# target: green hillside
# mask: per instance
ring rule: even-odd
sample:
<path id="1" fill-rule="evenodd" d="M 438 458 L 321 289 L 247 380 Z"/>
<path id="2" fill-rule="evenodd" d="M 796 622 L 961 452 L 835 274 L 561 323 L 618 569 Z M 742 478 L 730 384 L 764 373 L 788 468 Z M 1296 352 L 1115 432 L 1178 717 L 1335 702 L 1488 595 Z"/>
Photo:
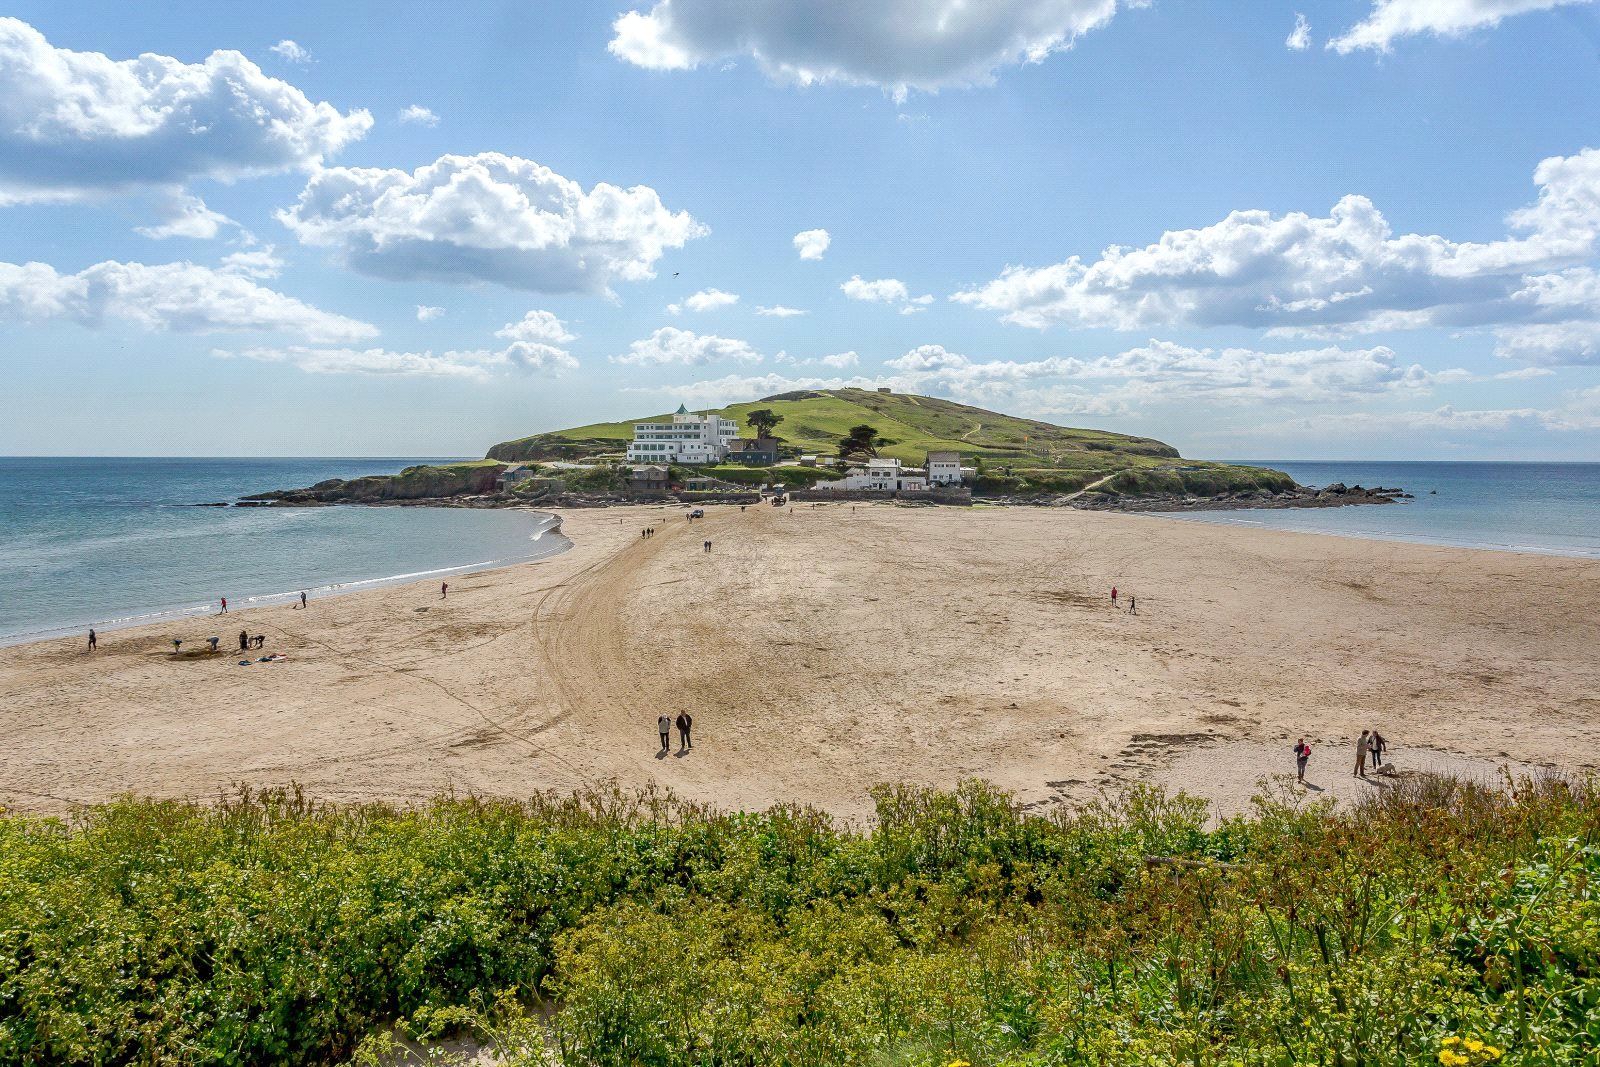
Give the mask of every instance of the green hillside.
<path id="1" fill-rule="evenodd" d="M 1183 460 L 1175 448 L 1157 440 L 1097 430 L 1061 427 L 931 397 L 853 389 L 793 392 L 712 410 L 742 425 L 750 411 L 767 408 L 784 417 L 775 435 L 794 452 L 835 455 L 839 439 L 853 426 L 870 423 L 890 443 L 879 449 L 882 455 L 919 465 L 929 450 L 956 450 L 983 467 L 985 487 L 996 492 L 1072 492 L 1112 474 L 1118 478 L 1106 488 L 1133 495 L 1157 491 L 1187 491 L 1205 494 L 1242 489 L 1288 490 L 1294 482 L 1278 472 Z M 637 422 L 671 420 L 668 413 L 539 434 L 494 445 L 487 456 L 505 462 L 622 457 Z"/>

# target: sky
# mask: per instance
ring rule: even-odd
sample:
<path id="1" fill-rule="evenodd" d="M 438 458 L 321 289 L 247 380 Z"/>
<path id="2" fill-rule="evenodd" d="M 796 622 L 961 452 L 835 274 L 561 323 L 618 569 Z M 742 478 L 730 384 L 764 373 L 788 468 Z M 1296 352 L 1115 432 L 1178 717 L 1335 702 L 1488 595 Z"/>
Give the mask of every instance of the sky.
<path id="1" fill-rule="evenodd" d="M 583 423 L 720 405 L 802 388 L 886 386 L 1060 423 L 1155 436 L 1198 458 L 1600 460 L 1600 8 L 1595 0 L 878 0 L 666 0 L 220 4 L 14 1 L 0 10 L 0 455 L 478 455 L 496 441 Z"/>

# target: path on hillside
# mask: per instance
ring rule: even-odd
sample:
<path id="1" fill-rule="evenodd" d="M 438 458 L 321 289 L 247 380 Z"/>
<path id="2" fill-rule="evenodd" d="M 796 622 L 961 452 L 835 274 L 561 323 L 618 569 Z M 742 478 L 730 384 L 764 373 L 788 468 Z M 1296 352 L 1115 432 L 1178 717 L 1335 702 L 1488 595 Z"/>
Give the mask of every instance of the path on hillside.
<path id="1" fill-rule="evenodd" d="M 1085 486 L 1081 489 L 1062 498 L 1063 502 L 1068 502 L 1076 500 L 1088 492 L 1101 487 L 1125 471 L 1119 470 L 1103 477 Z"/>

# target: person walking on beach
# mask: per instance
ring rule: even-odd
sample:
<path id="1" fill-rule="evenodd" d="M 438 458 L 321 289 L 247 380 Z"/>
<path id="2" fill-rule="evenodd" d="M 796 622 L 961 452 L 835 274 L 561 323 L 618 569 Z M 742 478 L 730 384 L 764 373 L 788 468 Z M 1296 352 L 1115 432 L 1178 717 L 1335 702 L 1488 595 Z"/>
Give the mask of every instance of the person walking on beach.
<path id="1" fill-rule="evenodd" d="M 691 733 L 692 723 L 692 716 L 686 711 L 680 711 L 676 719 L 676 724 L 680 739 L 680 751 L 692 749 Z"/>
<path id="2" fill-rule="evenodd" d="M 1366 777 L 1365 767 L 1370 745 L 1369 731 L 1364 729 L 1356 742 L 1356 762 L 1353 776 L 1360 777 Z"/>
<path id="3" fill-rule="evenodd" d="M 672 718 L 663 712 L 658 718 L 658 729 L 660 740 L 661 752 L 666 753 L 670 748 L 670 736 L 672 725 Z"/>
<path id="4" fill-rule="evenodd" d="M 245 630 L 241 630 L 239 634 L 239 652 L 247 651 L 249 647 L 249 635 Z"/>
<path id="5" fill-rule="evenodd" d="M 224 596 L 220 600 L 220 610 L 219 614 L 224 614 L 228 613 L 227 600 Z"/>
<path id="6" fill-rule="evenodd" d="M 1370 733 L 1369 748 L 1372 755 L 1374 768 L 1380 768 L 1383 764 L 1383 754 L 1387 748 L 1386 739 L 1374 728 Z"/>
<path id="7" fill-rule="evenodd" d="M 1304 784 L 1305 772 L 1310 753 L 1310 747 L 1302 736 L 1294 747 L 1294 752 L 1297 770 L 1297 783 Z"/>
<path id="8" fill-rule="evenodd" d="M 1114 585 L 1111 590 L 1111 604 L 1115 607 L 1117 603 L 1118 591 Z"/>
<path id="9" fill-rule="evenodd" d="M 97 647 L 97 635 L 95 630 L 91 628 L 88 632 L 88 645 L 87 650 L 91 652 L 95 651 Z"/>
<path id="10" fill-rule="evenodd" d="M 441 599 L 447 598 L 448 588 L 448 582 L 441 582 Z"/>
<path id="11" fill-rule="evenodd" d="M 712 543 L 710 539 L 703 541 L 703 551 L 709 554 L 712 549 Z"/>
<path id="12" fill-rule="evenodd" d="M 301 609 L 306 609 L 307 607 L 308 596 L 306 591 L 301 591 L 299 594 L 299 605 Z"/>
<path id="13" fill-rule="evenodd" d="M 1136 596 L 1129 596 L 1129 610 L 1130 614 L 1137 614 L 1136 608 L 1137 604 L 1137 600 Z"/>

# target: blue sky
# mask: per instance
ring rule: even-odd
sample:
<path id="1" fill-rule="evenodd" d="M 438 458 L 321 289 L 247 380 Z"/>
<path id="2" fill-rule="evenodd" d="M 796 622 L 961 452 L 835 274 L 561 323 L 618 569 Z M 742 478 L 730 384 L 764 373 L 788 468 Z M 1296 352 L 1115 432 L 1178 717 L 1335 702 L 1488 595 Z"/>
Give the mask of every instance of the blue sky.
<path id="1" fill-rule="evenodd" d="M 565 425 L 752 398 L 791 388 L 877 382 L 1052 421 L 1159 436 L 1195 456 L 1584 459 L 1600 457 L 1600 9 L 1587 0 L 1334 0 L 1323 3 L 1042 0 L 745 3 L 737 0 L 524 3 L 210 4 L 12 3 L 0 25 L 0 454 L 477 455 L 493 441 Z"/>

